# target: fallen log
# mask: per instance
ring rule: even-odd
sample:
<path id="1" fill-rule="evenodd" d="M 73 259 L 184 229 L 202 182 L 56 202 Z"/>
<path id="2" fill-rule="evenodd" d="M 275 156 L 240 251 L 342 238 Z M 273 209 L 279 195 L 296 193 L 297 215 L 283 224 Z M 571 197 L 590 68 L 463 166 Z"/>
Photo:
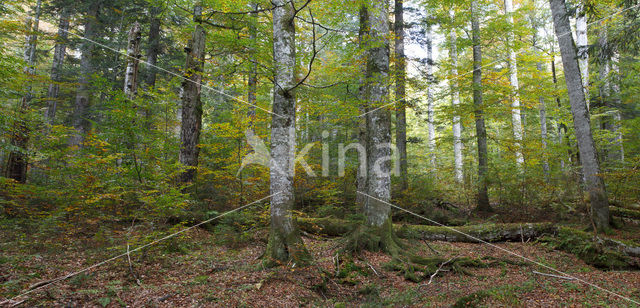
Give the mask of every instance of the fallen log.
<path id="1" fill-rule="evenodd" d="M 640 211 L 619 207 L 614 206 L 610 206 L 609 209 L 612 216 L 622 217 L 636 220 L 640 220 Z"/>
<path id="2" fill-rule="evenodd" d="M 552 235 L 557 232 L 557 228 L 551 223 L 509 223 L 505 224 L 489 224 L 473 225 L 450 227 L 436 226 L 399 224 L 394 224 L 394 229 L 399 237 L 404 238 L 434 241 L 463 242 L 469 242 L 473 243 L 478 242 L 478 239 L 488 242 L 521 241 L 533 240 L 543 235 Z M 298 220 L 298 225 L 302 230 L 312 234 L 330 236 L 341 236 L 355 229 L 356 223 L 334 218 L 303 218 Z"/>

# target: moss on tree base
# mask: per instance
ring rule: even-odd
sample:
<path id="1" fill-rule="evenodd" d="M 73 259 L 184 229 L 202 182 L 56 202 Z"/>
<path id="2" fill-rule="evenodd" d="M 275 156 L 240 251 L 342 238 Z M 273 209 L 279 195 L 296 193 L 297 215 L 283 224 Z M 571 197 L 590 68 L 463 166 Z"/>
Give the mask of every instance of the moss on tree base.
<path id="1" fill-rule="evenodd" d="M 286 235 L 272 228 L 270 232 L 267 246 L 264 254 L 262 258 L 262 265 L 265 267 L 274 267 L 288 264 L 290 262 L 299 266 L 309 264 L 312 259 L 301 238 L 297 230 Z"/>

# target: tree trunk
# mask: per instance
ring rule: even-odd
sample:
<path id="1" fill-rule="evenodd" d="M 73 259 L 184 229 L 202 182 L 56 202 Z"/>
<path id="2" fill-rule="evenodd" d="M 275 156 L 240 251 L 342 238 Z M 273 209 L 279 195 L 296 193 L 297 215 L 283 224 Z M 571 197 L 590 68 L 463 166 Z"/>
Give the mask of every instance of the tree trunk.
<path id="1" fill-rule="evenodd" d="M 295 9 L 291 0 L 273 0 L 273 34 L 274 82 L 273 111 L 271 127 L 271 156 L 270 175 L 271 207 L 271 225 L 268 243 L 265 254 L 265 263 L 270 266 L 285 264 L 290 260 L 298 264 L 307 262 L 310 257 L 299 234 L 292 211 L 295 202 L 294 187 L 295 162 L 294 158 L 296 145 L 295 135 L 296 123 L 296 100 L 295 95 L 296 75 L 295 30 Z"/>
<path id="2" fill-rule="evenodd" d="M 434 175 L 437 174 L 436 149 L 435 124 L 434 113 L 434 101 L 432 89 L 433 81 L 433 68 L 435 64 L 433 58 L 433 42 L 431 24 L 429 23 L 426 27 L 426 31 L 425 35 L 427 56 L 427 77 L 428 81 L 427 92 L 427 114 L 429 139 L 428 140 L 428 151 L 429 151 L 431 167 Z"/>
<path id="3" fill-rule="evenodd" d="M 179 162 L 188 168 L 181 175 L 181 181 L 184 183 L 192 182 L 195 178 L 197 171 L 199 151 L 198 146 L 202 123 L 202 115 L 201 88 L 204 65 L 205 47 L 205 32 L 200 24 L 201 6 L 197 5 L 194 8 L 194 20 L 197 24 L 191 38 L 185 51 L 187 52 L 184 77 L 182 84 L 182 98 L 181 127 L 180 134 L 181 144 L 179 156 Z"/>
<path id="4" fill-rule="evenodd" d="M 59 84 L 62 80 L 61 72 L 66 52 L 66 47 L 69 27 L 70 11 L 69 7 L 63 7 L 61 11 L 59 20 L 58 29 L 54 51 L 50 76 L 51 80 L 47 93 L 47 101 L 48 105 L 45 117 L 48 125 L 53 125 L 54 123 L 58 99 L 60 86 Z"/>
<path id="5" fill-rule="evenodd" d="M 547 156 L 547 149 L 548 145 L 547 143 L 548 133 L 546 113 L 546 108 L 544 95 L 540 95 L 538 99 L 539 105 L 539 111 L 541 132 L 542 152 L 542 166 L 545 183 L 549 183 L 550 179 L 550 169 Z M 539 56 L 538 36 L 537 35 L 539 27 L 539 22 L 536 16 L 535 11 L 532 11 L 530 17 L 533 30 L 532 39 L 532 48 L 535 55 Z M 543 76 L 544 71 L 542 62 L 538 62 L 536 65 L 537 69 L 541 76 Z"/>
<path id="6" fill-rule="evenodd" d="M 521 169 L 524 162 L 524 157 L 522 151 L 523 129 L 521 112 L 520 108 L 519 85 L 516 52 L 514 46 L 515 38 L 513 33 L 511 30 L 508 36 L 509 72 L 509 77 L 511 88 L 512 104 L 511 102 L 512 124 L 513 132 L 515 143 L 515 148 L 516 162 Z M 514 25 L 512 0 L 504 0 L 505 10 L 509 24 L 513 27 Z"/>
<path id="7" fill-rule="evenodd" d="M 137 85 L 140 51 L 141 30 L 138 22 L 135 22 L 129 32 L 128 36 L 127 59 L 127 64 L 125 72 L 124 88 L 124 92 L 128 99 L 130 100 L 134 99 L 137 93 Z"/>
<path id="8" fill-rule="evenodd" d="M 20 183 L 26 183 L 28 160 L 27 149 L 30 131 L 27 121 L 27 116 L 33 95 L 31 81 L 27 81 L 24 94 L 20 101 L 18 108 L 18 112 L 14 124 L 10 142 L 12 149 L 8 156 L 5 171 L 5 177 L 10 178 Z M 37 34 L 39 30 L 39 23 L 41 8 L 41 0 L 38 0 L 35 8 L 33 24 L 30 18 L 27 19 L 27 29 L 26 46 L 24 56 L 26 64 L 24 68 L 24 73 L 30 78 L 34 77 L 36 60 Z"/>
<path id="9" fill-rule="evenodd" d="M 579 4 L 576 13 L 576 40 L 578 60 L 582 82 L 583 89 L 585 93 L 585 99 L 588 110 L 589 108 L 589 71 L 588 62 L 589 58 L 588 49 L 587 20 L 587 16 L 584 8 L 584 4 Z"/>
<path id="10" fill-rule="evenodd" d="M 488 161 L 487 138 L 483 109 L 482 80 L 482 51 L 480 33 L 480 25 L 478 13 L 477 0 L 472 0 L 471 5 L 472 23 L 473 63 L 473 96 L 477 143 L 478 153 L 478 182 L 477 205 L 477 209 L 481 211 L 490 211 L 491 207 L 489 202 L 487 181 L 488 171 Z"/>
<path id="11" fill-rule="evenodd" d="M 454 156 L 454 164 L 455 180 L 459 183 L 463 183 L 463 171 L 462 150 L 461 131 L 460 116 L 456 114 L 459 112 L 457 108 L 460 103 L 460 97 L 457 78 L 458 78 L 458 72 L 457 67 L 458 63 L 457 52 L 457 40 L 455 28 L 450 30 L 450 46 L 449 53 L 451 61 L 451 77 L 449 80 L 452 96 L 452 102 L 454 114 L 453 119 L 453 134 Z M 452 21 L 454 18 L 454 11 L 451 9 L 450 14 Z"/>
<path id="12" fill-rule="evenodd" d="M 369 154 L 367 176 L 367 194 L 375 198 L 368 198 L 365 207 L 365 213 L 367 226 L 379 229 L 387 235 L 391 235 L 390 212 L 390 205 L 384 202 L 390 200 L 391 168 L 391 135 L 390 130 L 391 120 L 390 111 L 384 107 L 388 102 L 389 54 L 389 25 L 386 1 L 374 1 L 369 4 L 368 16 L 369 28 L 369 37 L 371 41 L 368 45 L 366 79 L 368 80 L 367 95 L 369 106 L 373 111 L 368 113 L 367 127 L 368 135 L 367 150 Z"/>
<path id="13" fill-rule="evenodd" d="M 600 169 L 595 146 L 591 130 L 589 114 L 587 109 L 577 57 L 576 46 L 571 35 L 564 35 L 571 31 L 564 0 L 549 0 L 552 12 L 555 31 L 558 38 L 562 59 L 573 119 L 576 137 L 578 144 L 583 173 L 586 181 L 586 188 L 589 194 L 591 206 L 591 214 L 594 225 L 599 230 L 609 229 L 609 214 L 608 201 L 603 180 L 600 176 Z"/>
<path id="14" fill-rule="evenodd" d="M 620 110 L 621 95 L 620 90 L 620 72 L 618 64 L 619 58 L 618 53 L 614 51 L 611 61 L 612 78 L 611 79 L 611 89 L 613 97 L 611 99 L 614 110 L 613 121 L 613 126 L 612 128 L 616 136 L 615 138 L 614 145 L 617 149 L 611 151 L 609 159 L 624 162 L 624 152 L 622 131 L 620 129 L 622 117 Z"/>
<path id="15" fill-rule="evenodd" d="M 161 20 L 160 16 L 161 12 L 161 7 L 153 6 L 150 10 L 151 17 L 149 30 L 147 52 L 147 66 L 146 64 L 147 74 L 145 80 L 146 87 L 149 89 L 154 89 L 156 83 L 158 70 L 156 69 L 158 57 L 160 52 L 160 32 Z M 143 109 L 145 122 L 144 125 L 147 129 L 151 129 L 152 123 L 152 112 L 148 106 Z"/>
<path id="16" fill-rule="evenodd" d="M 408 186 L 407 144 L 406 139 L 406 91 L 405 87 L 406 71 L 406 59 L 404 51 L 404 35 L 403 0 L 395 0 L 395 21 L 394 25 L 395 43 L 395 79 L 396 87 L 395 91 L 396 103 L 396 144 L 399 155 L 399 159 L 401 183 L 402 190 L 406 190 Z"/>
<path id="17" fill-rule="evenodd" d="M 250 104 L 248 108 L 247 115 L 249 119 L 249 129 L 252 129 L 255 120 L 256 112 L 255 107 L 256 101 L 258 77 L 257 40 L 257 31 L 256 27 L 258 22 L 258 18 L 257 13 L 251 13 L 251 19 L 249 23 L 249 40 L 251 45 L 250 48 L 250 61 L 247 85 L 248 89 L 247 94 L 247 102 Z M 252 8 L 254 11 L 258 9 L 258 4 L 252 4 Z"/>
<path id="18" fill-rule="evenodd" d="M 368 110 L 366 98 L 367 98 L 367 85 L 368 81 L 366 77 L 367 67 L 367 57 L 365 53 L 367 46 L 368 17 L 368 13 L 366 5 L 361 5 L 359 15 L 359 49 L 361 60 L 360 68 L 359 93 L 358 98 L 359 102 L 358 106 L 359 114 L 364 116 L 359 117 L 358 137 L 359 145 L 365 152 L 364 161 L 359 161 L 357 173 L 357 181 L 356 204 L 358 208 L 364 211 L 367 198 L 364 194 L 357 192 L 367 192 L 367 163 L 369 156 L 367 150 L 367 122 L 368 118 L 367 114 Z M 359 160 L 361 156 L 359 155 Z"/>
<path id="19" fill-rule="evenodd" d="M 80 71 L 76 93 L 75 103 L 72 123 L 75 130 L 69 141 L 69 146 L 81 147 L 85 136 L 91 130 L 91 122 L 89 119 L 90 98 L 91 94 L 89 80 L 93 72 L 93 66 L 92 62 L 95 48 L 93 41 L 96 36 L 97 20 L 101 2 L 97 1 L 93 1 L 89 6 L 85 18 L 84 25 L 85 31 L 84 36 L 84 40 L 81 46 Z"/>

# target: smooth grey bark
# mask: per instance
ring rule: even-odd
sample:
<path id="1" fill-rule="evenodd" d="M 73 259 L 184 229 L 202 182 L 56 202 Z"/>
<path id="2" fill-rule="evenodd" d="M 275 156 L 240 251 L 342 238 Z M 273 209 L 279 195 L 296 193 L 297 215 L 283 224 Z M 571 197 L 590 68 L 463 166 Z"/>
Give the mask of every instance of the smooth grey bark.
<path id="1" fill-rule="evenodd" d="M 366 100 L 367 82 L 366 74 L 367 70 L 367 57 L 365 53 L 366 49 L 368 28 L 368 13 L 366 5 L 362 5 L 359 10 L 359 49 L 361 59 L 360 70 L 359 91 L 358 98 L 359 102 L 358 106 L 359 114 L 364 116 L 358 116 L 358 141 L 361 148 L 365 153 L 363 161 L 360 158 L 363 156 L 359 155 L 359 165 L 356 176 L 357 192 L 367 192 L 367 163 L 368 159 L 367 144 L 367 119 L 368 105 Z M 356 192 L 356 204 L 358 208 L 364 210 L 368 198 L 363 194 Z"/>
<path id="2" fill-rule="evenodd" d="M 387 10 L 387 3 L 383 1 L 371 1 L 368 8 L 369 37 L 371 41 L 368 45 L 366 77 L 368 81 L 367 92 L 367 101 L 371 110 L 367 115 L 367 152 L 369 156 L 367 163 L 367 194 L 380 200 L 390 201 L 391 167 L 391 118 L 390 111 L 384 107 L 388 103 L 389 57 L 389 24 Z M 386 203 L 368 197 L 365 208 L 365 213 L 367 225 L 376 228 L 382 228 L 386 225 L 390 226 L 390 206 Z M 389 227 L 388 232 L 392 232 Z"/>
<path id="3" fill-rule="evenodd" d="M 97 30 L 97 18 L 101 5 L 101 1 L 94 1 L 89 4 L 84 21 L 84 39 L 81 48 L 80 71 L 76 93 L 72 123 L 75 130 L 69 141 L 69 145 L 78 147 L 82 146 L 85 135 L 90 131 L 91 127 L 90 114 L 89 115 L 91 91 L 89 81 L 94 70 L 92 62 L 95 47 L 92 41 L 95 39 Z"/>
<path id="4" fill-rule="evenodd" d="M 564 70 L 565 79 L 570 102 L 574 126 L 586 188 L 588 192 L 591 206 L 591 215 L 594 226 L 597 230 L 605 230 L 610 229 L 608 201 L 603 179 L 600 176 L 600 167 L 590 125 L 590 120 L 583 89 L 575 42 L 572 36 L 567 35 L 571 30 L 564 0 L 549 0 L 556 34 L 560 48 Z"/>
<path id="5" fill-rule="evenodd" d="M 490 211 L 491 207 L 489 202 L 487 181 L 488 173 L 488 161 L 487 134 L 485 126 L 482 87 L 482 49 L 480 35 L 480 25 L 478 13 L 477 0 L 472 0 L 471 5 L 472 23 L 473 69 L 473 92 L 474 110 L 478 155 L 478 181 L 477 204 L 477 209 L 481 211 Z"/>
<path id="6" fill-rule="evenodd" d="M 404 36 L 403 0 L 395 0 L 395 7 L 394 11 L 395 19 L 394 26 L 395 50 L 395 76 L 396 118 L 396 144 L 399 160 L 401 183 L 401 189 L 405 191 L 408 187 L 407 141 L 406 138 L 406 84 L 406 58 L 404 50 Z"/>
<path id="7" fill-rule="evenodd" d="M 124 88 L 124 92 L 128 99 L 133 100 L 137 93 L 137 84 L 139 68 L 140 50 L 141 30 L 139 22 L 135 22 L 129 32 L 128 36 L 127 59 L 127 64 L 125 72 Z"/>
<path id="8" fill-rule="evenodd" d="M 587 108 L 588 110 L 590 97 L 589 90 L 589 67 L 588 63 L 589 57 L 588 50 L 587 17 L 587 15 L 583 4 L 579 4 L 576 11 L 576 40 L 578 60 L 580 70 Z"/>
<path id="9" fill-rule="evenodd" d="M 515 143 L 515 151 L 516 161 L 519 167 L 522 167 L 524 161 L 524 157 L 522 152 L 523 130 L 522 119 L 520 107 L 519 86 L 516 52 L 514 46 L 515 38 L 512 30 L 510 31 L 508 37 L 508 49 L 509 77 L 511 88 L 511 100 L 512 126 Z M 505 12 L 507 15 L 507 21 L 512 27 L 514 26 L 513 11 L 514 13 L 512 0 L 504 0 L 505 8 Z"/>
<path id="10" fill-rule="evenodd" d="M 203 77 L 205 48 L 205 38 L 206 34 L 203 28 L 200 24 L 200 18 L 202 9 L 199 4 L 194 7 L 194 20 L 197 24 L 185 50 L 187 54 L 186 59 L 184 77 L 182 84 L 181 127 L 180 132 L 181 148 L 180 146 L 179 162 L 188 168 L 181 174 L 180 179 L 183 183 L 192 182 L 195 178 L 198 164 L 199 148 L 198 146 L 202 124 L 202 115 L 201 86 Z"/>
<path id="11" fill-rule="evenodd" d="M 605 114 L 601 119 L 601 125 L 603 129 L 607 130 L 615 137 L 609 138 L 609 143 L 604 146 L 604 156 L 608 163 L 613 163 L 623 161 L 622 135 L 619 129 L 621 117 L 619 110 L 619 87 L 614 77 L 617 74 L 611 74 L 612 67 L 614 62 L 607 53 L 603 52 L 602 49 L 607 49 L 608 41 L 608 30 L 605 24 L 601 25 L 598 42 L 601 51 L 599 54 L 599 79 L 601 83 L 599 87 L 599 94 L 601 103 L 605 110 Z"/>
<path id="12" fill-rule="evenodd" d="M 252 129 L 255 120 L 256 112 L 254 105 L 256 104 L 257 96 L 258 70 L 257 47 L 257 31 L 256 26 L 258 21 L 257 17 L 257 13 L 250 13 L 251 19 L 249 23 L 249 38 L 250 46 L 249 51 L 251 59 L 250 60 L 247 85 L 248 86 L 247 95 L 247 102 L 250 104 L 247 113 L 249 120 L 249 129 Z M 259 5 L 255 4 L 252 4 L 252 10 L 257 11 Z"/>
<path id="13" fill-rule="evenodd" d="M 459 183 L 463 183 L 463 170 L 462 151 L 461 130 L 460 117 L 457 113 L 457 108 L 460 103 L 460 97 L 458 83 L 457 79 L 458 75 L 457 64 L 458 66 L 457 47 L 457 38 L 455 28 L 450 30 L 450 43 L 449 54 L 451 62 L 451 77 L 449 80 L 449 85 L 451 89 L 452 101 L 453 108 L 456 115 L 453 116 L 453 128 L 454 166 L 455 180 Z M 452 21 L 455 16 L 453 10 L 449 10 Z"/>
<path id="14" fill-rule="evenodd" d="M 433 68 L 435 64 L 433 57 L 433 41 L 431 25 L 430 23 L 426 26 L 425 35 L 427 58 L 427 71 L 428 85 L 426 90 L 427 102 L 428 139 L 428 151 L 429 151 L 431 167 L 434 175 L 437 174 L 436 147 L 434 107 L 434 101 L 432 89 L 433 81 Z"/>
<path id="15" fill-rule="evenodd" d="M 612 96 L 611 100 L 613 109 L 613 124 L 612 128 L 615 134 L 614 147 L 617 148 L 609 152 L 610 156 L 609 157 L 610 160 L 618 160 L 623 163 L 625 159 L 624 155 L 623 138 L 622 132 L 620 129 L 622 117 L 620 110 L 619 111 L 621 98 L 620 87 L 620 71 L 618 63 L 619 61 L 619 55 L 615 51 L 611 59 L 611 72 L 612 70 L 611 87 Z"/>
<path id="16" fill-rule="evenodd" d="M 299 264 L 307 261 L 309 256 L 297 228 L 292 211 L 295 202 L 294 187 L 295 160 L 296 136 L 296 99 L 295 95 L 296 77 L 295 18 L 296 12 L 292 0 L 273 0 L 274 8 L 272 12 L 273 30 L 274 83 L 271 128 L 271 160 L 270 164 L 271 220 L 270 233 L 265 255 L 267 265 L 285 264 L 290 260 Z"/>
<path id="17" fill-rule="evenodd" d="M 13 149 L 8 155 L 4 175 L 20 183 L 25 183 L 27 178 L 27 172 L 28 162 L 27 149 L 30 132 L 27 121 L 27 116 L 33 96 L 32 89 L 32 84 L 29 80 L 25 88 L 25 92 L 20 101 L 18 108 L 18 113 L 13 125 L 10 142 Z M 30 77 L 35 74 L 36 54 L 40 15 L 41 11 L 41 0 L 38 0 L 35 8 L 33 23 L 30 17 L 26 21 L 26 32 L 27 32 L 24 58 L 26 65 L 23 70 L 25 74 Z"/>
<path id="18" fill-rule="evenodd" d="M 62 76 L 61 72 L 66 52 L 67 41 L 69 26 L 70 14 L 70 10 L 67 6 L 61 9 L 58 26 L 58 31 L 55 39 L 56 43 L 54 47 L 54 51 L 50 76 L 51 82 L 49 85 L 47 93 L 47 110 L 45 115 L 46 121 L 48 125 L 53 125 L 57 108 L 60 85 L 59 85 L 62 80 Z"/>

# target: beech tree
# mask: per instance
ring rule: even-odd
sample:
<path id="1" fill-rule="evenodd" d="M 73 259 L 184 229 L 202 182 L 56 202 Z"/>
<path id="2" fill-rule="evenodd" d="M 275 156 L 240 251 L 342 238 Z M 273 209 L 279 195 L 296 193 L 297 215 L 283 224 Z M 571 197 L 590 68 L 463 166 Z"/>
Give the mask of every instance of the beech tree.
<path id="1" fill-rule="evenodd" d="M 397 105 L 396 110 L 396 145 L 399 156 L 399 160 L 401 183 L 401 188 L 404 190 L 408 188 L 407 150 L 406 121 L 406 88 L 405 80 L 406 78 L 406 63 L 404 47 L 404 20 L 403 16 L 404 12 L 403 5 L 404 0 L 395 0 L 394 17 L 395 15 L 394 27 L 395 49 L 394 47 L 395 65 L 395 83 L 396 87 L 395 92 L 396 101 Z"/>
<path id="2" fill-rule="evenodd" d="M 591 129 L 589 113 L 587 109 L 586 100 L 578 60 L 576 46 L 571 35 L 571 30 L 564 0 L 550 0 L 550 5 L 553 17 L 554 26 L 560 49 L 571 109 L 576 137 L 580 155 L 580 160 L 591 207 L 591 218 L 596 229 L 602 231 L 610 228 L 609 215 L 609 205 L 604 183 L 601 177 L 599 163 Z"/>

